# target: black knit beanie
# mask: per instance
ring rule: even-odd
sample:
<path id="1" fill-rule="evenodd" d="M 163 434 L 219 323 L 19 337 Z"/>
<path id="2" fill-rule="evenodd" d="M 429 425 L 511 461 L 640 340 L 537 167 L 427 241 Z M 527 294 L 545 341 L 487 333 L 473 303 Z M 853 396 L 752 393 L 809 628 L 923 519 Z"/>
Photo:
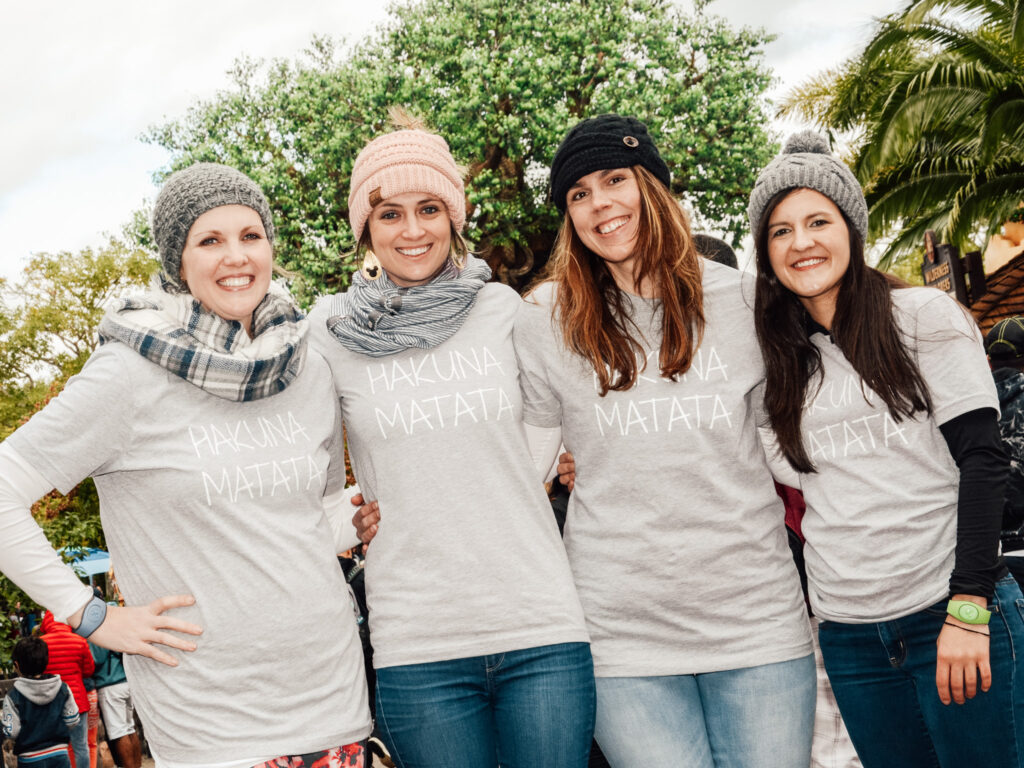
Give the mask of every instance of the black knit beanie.
<path id="1" fill-rule="evenodd" d="M 648 133 L 646 125 L 638 119 L 611 114 L 605 114 L 579 122 L 570 130 L 557 149 L 551 167 L 551 194 L 553 202 L 563 214 L 566 209 L 566 196 L 570 188 L 581 178 L 595 171 L 640 165 L 650 172 L 668 188 L 670 181 L 670 172 Z"/>

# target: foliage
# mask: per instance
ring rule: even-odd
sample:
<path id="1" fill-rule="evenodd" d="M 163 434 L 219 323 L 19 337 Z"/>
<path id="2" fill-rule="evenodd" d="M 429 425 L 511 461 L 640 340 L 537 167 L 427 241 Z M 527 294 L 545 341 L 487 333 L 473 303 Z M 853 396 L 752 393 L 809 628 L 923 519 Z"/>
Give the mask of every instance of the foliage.
<path id="1" fill-rule="evenodd" d="M 347 222 L 348 179 L 355 156 L 370 138 L 388 129 L 387 106 L 401 104 L 423 117 L 448 140 L 457 159 L 468 162 L 469 236 L 503 281 L 520 286 L 545 259 L 560 220 L 547 199 L 547 167 L 562 136 L 580 118 L 612 110 L 641 116 L 648 124 L 673 173 L 672 191 L 685 196 L 695 211 L 698 226 L 728 232 L 736 245 L 746 228 L 746 199 L 757 172 L 775 151 L 765 131 L 764 92 L 770 80 L 760 60 L 767 37 L 760 31 L 730 29 L 722 19 L 705 14 L 702 1 L 692 17 L 667 0 L 524 0 L 510 4 L 501 0 L 404 0 L 391 6 L 391 17 L 367 42 L 344 54 L 330 39 L 315 39 L 304 60 L 261 65 L 245 59 L 235 64 L 232 89 L 192 108 L 183 119 L 152 129 L 146 138 L 173 152 L 173 170 L 201 160 L 230 163 L 248 173 L 264 188 L 274 207 L 279 262 L 304 278 L 293 288 L 300 295 L 343 288 L 356 265 L 341 255 L 354 246 Z"/>
<path id="2" fill-rule="evenodd" d="M 40 382 L 55 378 L 63 380 L 81 368 L 96 344 L 95 330 L 109 302 L 130 287 L 144 285 L 157 267 L 156 262 L 144 251 L 130 248 L 119 240 L 111 238 L 107 245 L 96 250 L 88 248 L 74 254 L 67 252 L 34 254 L 24 270 L 22 279 L 15 283 L 0 281 L 0 385 L 5 395 L 8 391 L 31 390 Z"/>
<path id="3" fill-rule="evenodd" d="M 882 260 L 883 265 L 902 255 L 918 252 L 925 230 L 936 229 L 942 241 L 957 245 L 963 252 L 986 231 L 991 234 L 1024 197 L 1024 0 L 914 0 L 899 13 L 883 19 L 862 54 L 800 86 L 781 107 L 782 115 L 803 117 L 834 132 L 851 132 L 854 156 L 853 169 L 864 185 L 871 212 L 871 235 L 891 239 Z"/>
<path id="4" fill-rule="evenodd" d="M 924 286 L 924 281 L 921 269 L 921 261 L 918 259 L 904 259 L 890 265 L 886 271 L 893 275 L 912 285 Z"/>

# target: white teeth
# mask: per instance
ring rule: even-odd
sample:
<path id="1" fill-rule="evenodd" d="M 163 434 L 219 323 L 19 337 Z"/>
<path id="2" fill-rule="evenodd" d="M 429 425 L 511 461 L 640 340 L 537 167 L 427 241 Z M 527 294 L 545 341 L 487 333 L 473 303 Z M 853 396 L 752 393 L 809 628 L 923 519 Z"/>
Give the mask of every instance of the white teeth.
<path id="1" fill-rule="evenodd" d="M 818 264 L 823 263 L 827 260 L 822 257 L 817 257 L 815 258 L 803 259 L 793 264 L 794 268 L 800 268 L 814 266 Z"/>
<path id="2" fill-rule="evenodd" d="M 605 223 L 597 227 L 597 231 L 601 234 L 608 234 L 620 228 L 626 224 L 629 218 L 624 216 Z"/>
<path id="3" fill-rule="evenodd" d="M 421 255 L 429 250 L 429 245 L 413 248 L 395 248 L 399 253 L 405 256 L 417 256 Z"/>
<path id="4" fill-rule="evenodd" d="M 239 277 L 234 277 L 224 278 L 218 281 L 219 284 L 225 287 L 242 287 L 248 285 L 252 280 L 252 278 L 248 276 L 241 276 Z"/>

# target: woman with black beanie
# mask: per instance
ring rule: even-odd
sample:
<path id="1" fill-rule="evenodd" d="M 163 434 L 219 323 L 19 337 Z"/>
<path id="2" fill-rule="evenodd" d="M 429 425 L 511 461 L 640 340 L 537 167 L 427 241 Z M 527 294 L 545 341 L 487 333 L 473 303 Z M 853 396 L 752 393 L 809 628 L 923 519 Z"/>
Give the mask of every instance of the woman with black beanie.
<path id="1" fill-rule="evenodd" d="M 597 683 L 596 738 L 612 766 L 798 768 L 809 765 L 815 697 L 815 673 L 806 612 L 783 525 L 784 507 L 776 494 L 756 429 L 764 375 L 742 274 L 699 257 L 685 213 L 669 191 L 670 174 L 643 122 L 631 117 L 603 115 L 576 124 L 559 146 L 551 166 L 551 199 L 564 215 L 546 277 L 522 306 L 515 333 L 527 425 L 561 428 L 566 447 L 576 456 L 577 472 L 565 529 L 565 542 L 591 637 Z"/>

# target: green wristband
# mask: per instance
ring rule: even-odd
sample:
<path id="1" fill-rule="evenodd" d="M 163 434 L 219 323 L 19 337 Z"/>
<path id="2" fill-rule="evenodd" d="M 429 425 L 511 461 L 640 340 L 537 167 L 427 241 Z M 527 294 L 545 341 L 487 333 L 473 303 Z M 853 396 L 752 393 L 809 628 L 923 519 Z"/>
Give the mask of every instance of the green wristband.
<path id="1" fill-rule="evenodd" d="M 975 625 L 986 625 L 990 622 L 991 612 L 971 601 L 954 600 L 950 600 L 947 607 L 947 613 L 957 619 L 965 623 Z"/>

